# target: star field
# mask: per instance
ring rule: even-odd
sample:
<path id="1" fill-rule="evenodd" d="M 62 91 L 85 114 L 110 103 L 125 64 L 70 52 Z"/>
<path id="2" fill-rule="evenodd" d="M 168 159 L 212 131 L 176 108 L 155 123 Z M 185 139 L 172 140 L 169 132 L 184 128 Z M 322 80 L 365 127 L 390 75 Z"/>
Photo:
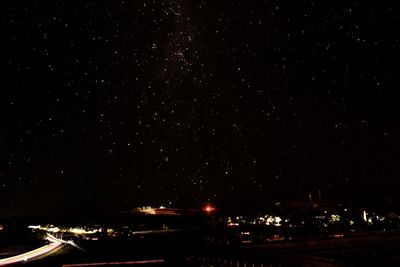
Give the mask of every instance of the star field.
<path id="1" fill-rule="evenodd" d="M 383 205 L 398 205 L 399 111 L 396 95 L 399 75 L 397 66 L 400 56 L 400 37 L 395 26 L 399 19 L 399 4 L 395 1 L 213 1 L 209 0 L 195 1 L 56 1 L 52 3 L 13 1 L 4 1 L 1 13 L 1 49 L 2 83 L 0 95 L 0 213 L 8 215 L 56 214 L 73 210 L 77 207 L 99 209 L 121 209 L 144 205 L 195 207 L 209 201 L 225 207 L 261 206 L 279 200 L 304 198 L 321 190 L 325 198 Z"/>

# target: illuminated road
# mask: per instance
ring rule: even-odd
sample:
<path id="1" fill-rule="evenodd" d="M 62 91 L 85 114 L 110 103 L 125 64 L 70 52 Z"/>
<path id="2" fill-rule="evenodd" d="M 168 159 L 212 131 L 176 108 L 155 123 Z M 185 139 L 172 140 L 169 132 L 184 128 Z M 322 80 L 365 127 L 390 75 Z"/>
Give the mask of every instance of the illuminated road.
<path id="1" fill-rule="evenodd" d="M 53 243 L 51 243 L 42 247 L 22 254 L 7 258 L 1 259 L 0 260 L 0 266 L 8 265 L 10 264 L 21 263 L 33 260 L 38 257 L 43 256 L 53 251 L 63 245 L 65 242 L 54 237 L 50 235 L 49 234 L 47 238 L 46 239 Z"/>

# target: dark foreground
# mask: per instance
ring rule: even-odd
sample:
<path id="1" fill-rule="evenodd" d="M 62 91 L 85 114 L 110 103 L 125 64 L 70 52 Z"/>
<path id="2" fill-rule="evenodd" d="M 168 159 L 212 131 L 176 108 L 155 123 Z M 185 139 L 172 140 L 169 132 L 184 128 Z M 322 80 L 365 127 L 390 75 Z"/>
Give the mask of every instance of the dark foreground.
<path id="1" fill-rule="evenodd" d="M 116 241 L 117 240 L 81 242 L 81 246 L 85 251 L 66 245 L 60 249 L 44 258 L 35 261 L 19 264 L 27 267 L 42 266 L 66 267 L 70 266 L 105 266 L 111 263 L 115 266 L 272 266 L 326 266 L 330 267 L 339 266 L 400 266 L 400 232 L 376 232 L 321 240 L 272 242 L 258 245 L 250 245 L 233 248 L 205 247 L 193 242 L 193 237 L 190 233 L 170 234 L 164 234 L 141 236 L 134 240 Z M 95 265 L 91 263 L 100 263 Z"/>

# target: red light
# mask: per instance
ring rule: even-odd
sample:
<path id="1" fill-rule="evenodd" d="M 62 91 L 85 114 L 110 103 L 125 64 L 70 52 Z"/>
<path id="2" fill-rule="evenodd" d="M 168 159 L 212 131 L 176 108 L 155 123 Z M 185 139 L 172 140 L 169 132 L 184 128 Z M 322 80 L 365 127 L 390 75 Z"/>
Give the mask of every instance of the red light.
<path id="1" fill-rule="evenodd" d="M 214 207 L 210 205 L 206 205 L 203 209 L 206 213 L 210 213 L 214 211 L 215 211 L 215 207 Z"/>

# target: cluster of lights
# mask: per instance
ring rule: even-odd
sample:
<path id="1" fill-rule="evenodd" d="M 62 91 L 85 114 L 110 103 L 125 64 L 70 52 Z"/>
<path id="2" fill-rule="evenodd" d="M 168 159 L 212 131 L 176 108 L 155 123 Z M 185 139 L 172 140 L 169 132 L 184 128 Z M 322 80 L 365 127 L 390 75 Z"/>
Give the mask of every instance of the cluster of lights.
<path id="1" fill-rule="evenodd" d="M 154 208 L 150 206 L 145 206 L 143 207 L 135 208 L 133 211 L 133 212 L 138 213 L 142 213 L 148 215 L 180 215 L 179 211 L 177 209 L 169 208 L 164 207 L 166 206 L 161 206 L 158 208 Z"/>
<path id="2" fill-rule="evenodd" d="M 329 212 L 325 211 L 324 212 L 325 215 L 320 215 L 314 216 L 314 219 L 317 220 L 323 228 L 327 228 L 329 225 L 333 225 L 342 221 L 342 216 L 338 214 L 332 214 L 328 215 L 327 213 Z M 348 224 L 352 225 L 351 223 Z M 353 224 L 355 223 L 353 222 L 352 222 Z"/>
<path id="3" fill-rule="evenodd" d="M 68 232 L 76 234 L 93 234 L 99 232 L 101 229 L 88 230 L 80 228 L 70 228 L 68 231 Z"/>
<path id="4" fill-rule="evenodd" d="M 381 222 L 387 219 L 383 216 L 380 216 L 372 212 L 368 212 L 365 210 L 363 210 L 362 215 L 362 219 L 369 225 L 373 225 L 375 221 L 376 222 Z M 400 218 L 399 216 L 398 218 Z"/>
<path id="5" fill-rule="evenodd" d="M 249 223 L 252 224 L 258 224 L 271 226 L 275 226 L 279 227 L 282 226 L 282 218 L 279 216 L 266 215 L 262 217 L 258 217 L 253 220 L 250 221 L 246 218 L 242 216 L 230 217 L 228 217 L 227 221 L 227 225 L 230 227 L 240 226 L 238 225 L 243 224 Z"/>
<path id="6" fill-rule="evenodd" d="M 339 222 L 341 220 L 341 216 L 336 214 L 332 214 L 330 217 L 329 221 L 332 223 Z"/>
<path id="7" fill-rule="evenodd" d="M 337 214 L 328 214 L 328 211 L 324 210 L 324 215 L 319 215 L 314 217 L 315 219 L 321 223 L 322 227 L 326 227 L 340 222 L 344 220 L 343 219 L 341 215 Z M 372 212 L 368 212 L 364 209 L 361 214 L 361 219 L 369 225 L 373 225 L 376 222 L 381 222 L 387 219 L 383 216 L 379 216 Z M 355 225 L 355 221 L 351 219 L 349 219 L 345 222 L 350 226 L 351 226 Z M 345 209 L 342 211 L 346 212 L 349 210 Z"/>
<path id="8" fill-rule="evenodd" d="M 154 215 L 155 213 L 155 208 L 154 208 L 150 206 L 142 206 L 144 207 L 140 207 L 133 209 L 133 212 L 148 214 Z M 162 205 L 160 208 L 164 208 Z"/>
<path id="9" fill-rule="evenodd" d="M 264 217 L 259 217 L 260 221 L 261 221 L 266 225 L 281 226 L 282 226 L 281 221 L 282 223 L 282 218 L 278 216 L 265 215 Z"/>
<path id="10" fill-rule="evenodd" d="M 145 207 L 139 211 L 142 211 L 140 212 L 150 215 L 155 215 L 156 213 L 155 209 L 151 207 Z"/>
<path id="11" fill-rule="evenodd" d="M 241 216 L 238 216 L 234 217 L 228 217 L 227 220 L 227 225 L 230 227 L 235 227 L 241 225 L 239 224 L 243 224 L 247 222 L 245 218 Z"/>
<path id="12" fill-rule="evenodd" d="M 61 232 L 64 233 L 81 234 L 79 235 L 93 234 L 101 231 L 101 229 L 85 230 L 87 229 L 81 228 L 60 228 L 53 225 L 42 226 L 40 225 L 32 225 L 27 227 L 30 229 L 35 230 L 40 230 L 52 233 L 57 233 Z"/>
<path id="13" fill-rule="evenodd" d="M 168 225 L 163 225 L 162 229 L 151 229 L 147 230 L 137 231 L 132 230 L 129 226 L 123 226 L 120 228 L 114 229 L 116 228 L 106 227 L 101 228 L 85 227 L 81 228 L 77 227 L 57 227 L 53 225 L 48 225 L 44 226 L 38 225 L 32 225 L 27 227 L 34 231 L 38 230 L 53 234 L 65 234 L 67 233 L 75 235 L 80 235 L 82 239 L 91 240 L 99 240 L 99 236 L 94 234 L 101 234 L 101 236 L 107 236 L 111 238 L 114 238 L 122 236 L 132 236 L 136 235 L 149 234 L 157 232 L 166 232 L 166 231 L 170 232 L 177 231 L 177 229 L 170 229 Z"/>

